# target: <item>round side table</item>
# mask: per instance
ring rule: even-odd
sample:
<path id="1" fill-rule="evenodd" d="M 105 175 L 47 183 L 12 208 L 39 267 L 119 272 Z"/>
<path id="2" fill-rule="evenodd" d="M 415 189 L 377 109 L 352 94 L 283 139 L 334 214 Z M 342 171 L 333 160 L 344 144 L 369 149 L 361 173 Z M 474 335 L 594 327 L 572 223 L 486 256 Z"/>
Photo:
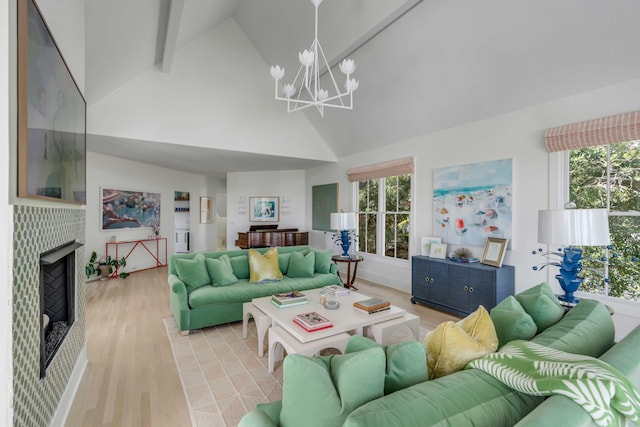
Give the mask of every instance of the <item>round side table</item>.
<path id="1" fill-rule="evenodd" d="M 354 285 L 356 277 L 357 269 L 359 263 L 365 259 L 361 256 L 343 257 L 339 255 L 335 255 L 331 258 L 336 264 L 341 263 L 347 263 L 347 269 L 346 280 L 343 280 L 338 270 L 338 274 L 344 286 L 351 289 L 358 290 Z M 354 267 L 352 275 L 351 270 L 352 263 Z"/>

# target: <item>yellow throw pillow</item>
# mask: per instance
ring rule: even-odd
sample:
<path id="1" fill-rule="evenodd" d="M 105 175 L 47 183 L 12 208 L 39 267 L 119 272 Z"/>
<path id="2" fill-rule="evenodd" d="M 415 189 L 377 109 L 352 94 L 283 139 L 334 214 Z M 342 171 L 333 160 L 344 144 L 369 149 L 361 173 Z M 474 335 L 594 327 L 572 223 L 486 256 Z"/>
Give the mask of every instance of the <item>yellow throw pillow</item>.
<path id="1" fill-rule="evenodd" d="M 278 254 L 277 249 L 274 247 L 267 250 L 263 255 L 255 249 L 249 249 L 248 255 L 248 259 L 250 274 L 250 282 L 257 283 L 268 281 L 282 280 L 283 276 L 280 270 L 278 260 Z"/>
<path id="2" fill-rule="evenodd" d="M 492 321 L 486 309 L 481 305 L 476 311 L 458 322 L 448 321 L 441 324 L 434 330 L 425 335 L 424 343 L 427 350 L 427 363 L 430 380 L 453 373 L 462 369 L 471 361 L 490 353 L 495 352 L 498 346 L 498 338 Z"/>

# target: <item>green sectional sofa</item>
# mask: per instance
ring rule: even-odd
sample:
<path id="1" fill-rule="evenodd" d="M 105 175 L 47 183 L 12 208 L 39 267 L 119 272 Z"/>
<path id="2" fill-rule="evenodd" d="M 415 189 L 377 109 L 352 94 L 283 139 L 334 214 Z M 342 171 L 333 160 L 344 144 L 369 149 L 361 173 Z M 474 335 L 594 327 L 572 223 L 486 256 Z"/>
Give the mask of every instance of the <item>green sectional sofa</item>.
<path id="1" fill-rule="evenodd" d="M 243 315 L 242 304 L 256 298 L 271 295 L 275 293 L 319 288 L 328 285 L 341 284 L 337 266 L 331 262 L 332 251 L 317 251 L 307 246 L 276 247 L 278 254 L 278 266 L 283 275 L 282 280 L 253 283 L 249 281 L 250 273 L 248 258 L 248 250 L 237 250 L 214 252 L 203 252 L 187 254 L 174 254 L 169 257 L 168 274 L 168 281 L 170 293 L 170 306 L 180 330 L 185 333 L 191 330 L 241 320 Z M 205 260 L 207 268 L 211 262 L 206 259 L 220 259 L 227 255 L 237 281 L 231 284 L 220 285 L 218 278 L 207 276 L 203 279 L 182 268 L 183 278 L 179 275 L 180 263 L 185 264 L 191 262 L 195 264 L 197 259 Z M 300 268 L 296 269 L 296 274 L 288 270 L 293 253 L 307 254 L 314 252 L 314 267 L 309 274 L 302 274 Z M 198 279 L 202 282 L 210 281 L 211 283 L 198 286 L 188 283 Z M 255 249 L 263 255 L 269 248 Z M 196 266 L 199 272 L 203 268 L 200 264 Z M 209 268 L 205 271 L 212 272 Z"/>
<path id="2" fill-rule="evenodd" d="M 574 426 L 593 425 L 589 416 L 582 408 L 565 397 L 557 396 L 546 398 L 525 394 L 512 389 L 481 370 L 468 368 L 433 380 L 425 380 L 380 396 L 362 404 L 348 413 L 337 423 L 325 423 L 326 426 L 339 425 L 346 427 L 399 426 L 477 426 L 497 427 L 554 425 L 559 421 L 564 426 Z M 580 303 L 543 330 L 534 328 L 531 341 L 561 351 L 601 358 L 619 370 L 630 379 L 636 388 L 640 385 L 640 361 L 637 357 L 640 346 L 640 326 L 633 331 L 619 343 L 614 346 L 614 326 L 608 309 L 602 304 L 593 300 L 583 299 Z M 241 420 L 240 426 L 276 426 L 307 425 L 304 419 L 293 420 L 286 416 L 288 402 L 278 401 L 258 405 Z M 510 322 L 495 321 L 496 331 L 502 337 L 508 336 L 500 328 L 516 328 L 518 333 L 530 333 L 512 317 Z M 287 384 L 287 365 L 284 364 L 283 399 L 296 394 Z M 314 425 L 324 425 L 317 420 L 321 415 L 314 413 L 312 400 L 306 413 L 313 414 Z M 347 378 L 332 378 L 337 389 Z M 536 319 L 544 318 L 547 313 L 539 310 L 535 315 Z M 538 302 L 537 310 L 543 297 L 537 296 L 527 302 Z"/>

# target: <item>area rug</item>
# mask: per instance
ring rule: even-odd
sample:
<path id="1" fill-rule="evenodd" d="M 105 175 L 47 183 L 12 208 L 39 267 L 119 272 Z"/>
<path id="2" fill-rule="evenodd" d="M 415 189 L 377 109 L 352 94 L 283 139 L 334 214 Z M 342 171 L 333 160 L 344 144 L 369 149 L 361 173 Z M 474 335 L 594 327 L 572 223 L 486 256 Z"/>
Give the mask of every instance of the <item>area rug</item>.
<path id="1" fill-rule="evenodd" d="M 192 331 L 188 336 L 182 336 L 179 332 L 175 319 L 171 317 L 163 320 L 171 345 L 192 421 L 193 427 L 227 427 L 236 426 L 244 414 L 250 411 L 259 403 L 280 400 L 282 396 L 282 363 L 276 363 L 274 373 L 268 373 L 268 360 L 266 349 L 263 357 L 257 356 L 258 342 L 254 321 L 250 321 L 248 339 L 242 339 L 242 321 Z M 393 342 L 411 339 L 408 328 L 404 328 L 392 337 Z M 427 331 L 421 327 L 419 338 L 423 338 Z"/>

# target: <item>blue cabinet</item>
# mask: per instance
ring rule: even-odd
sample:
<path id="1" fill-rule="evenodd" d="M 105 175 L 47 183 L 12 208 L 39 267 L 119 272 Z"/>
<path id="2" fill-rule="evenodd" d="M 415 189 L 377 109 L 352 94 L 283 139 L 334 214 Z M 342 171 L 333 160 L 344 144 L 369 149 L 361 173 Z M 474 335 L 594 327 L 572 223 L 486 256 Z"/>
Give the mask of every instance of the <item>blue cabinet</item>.
<path id="1" fill-rule="evenodd" d="M 444 259 L 438 259 L 421 256 L 412 256 L 412 303 L 419 302 L 431 307 L 458 315 L 465 316 L 474 311 L 482 304 L 489 311 L 503 299 L 509 295 L 513 295 L 515 275 L 514 267 L 507 265 L 498 268 L 478 263 L 461 263 Z"/>

